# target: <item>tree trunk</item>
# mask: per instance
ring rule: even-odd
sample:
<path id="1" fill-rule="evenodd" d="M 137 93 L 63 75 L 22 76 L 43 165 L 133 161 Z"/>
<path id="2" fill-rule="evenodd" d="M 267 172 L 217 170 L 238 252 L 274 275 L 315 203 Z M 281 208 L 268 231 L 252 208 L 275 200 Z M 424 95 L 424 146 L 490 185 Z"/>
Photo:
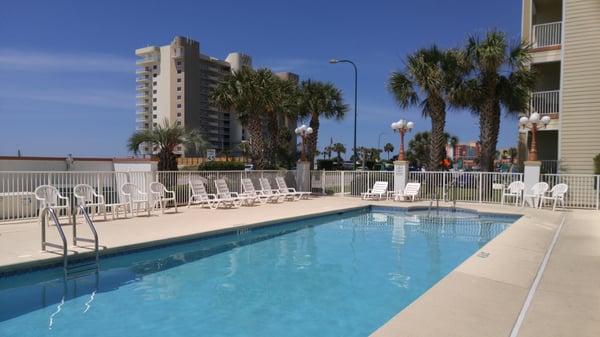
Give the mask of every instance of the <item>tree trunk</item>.
<path id="1" fill-rule="evenodd" d="M 177 159 L 176 155 L 172 152 L 162 149 L 158 154 L 159 160 L 157 169 L 160 171 L 176 171 L 178 170 L 177 163 Z"/>
<path id="2" fill-rule="evenodd" d="M 267 142 L 267 159 L 270 166 L 274 168 L 277 167 L 277 157 L 278 149 L 279 131 L 277 118 L 277 114 L 275 112 L 271 112 L 268 117 L 267 126 L 268 141 Z"/>
<path id="3" fill-rule="evenodd" d="M 431 124 L 432 124 L 430 144 L 430 156 L 428 168 L 431 171 L 436 171 L 440 169 L 442 160 L 445 158 L 445 152 L 446 138 L 444 133 L 445 127 L 445 116 L 446 118 L 445 104 L 441 98 L 430 98 L 432 111 L 430 112 Z"/>
<path id="4" fill-rule="evenodd" d="M 498 101 L 490 98 L 484 105 L 482 110 L 480 113 L 480 140 L 481 144 L 480 155 L 480 165 L 482 171 L 490 172 L 494 172 L 494 161 L 500 125 L 500 107 Z"/>
<path id="5" fill-rule="evenodd" d="M 313 113 L 310 120 L 309 125 L 313 130 L 313 133 L 309 135 L 306 139 L 307 145 L 306 143 L 307 157 L 310 163 L 314 162 L 314 158 L 316 153 L 317 147 L 318 133 L 320 124 L 319 117 L 318 113 Z"/>
<path id="6" fill-rule="evenodd" d="M 250 154 L 256 168 L 257 169 L 264 169 L 265 165 L 265 152 L 264 154 L 265 147 L 265 143 L 263 137 L 262 131 L 263 131 L 261 120 L 260 118 L 251 118 L 248 124 L 248 130 L 250 134 L 249 144 L 250 148 Z"/>

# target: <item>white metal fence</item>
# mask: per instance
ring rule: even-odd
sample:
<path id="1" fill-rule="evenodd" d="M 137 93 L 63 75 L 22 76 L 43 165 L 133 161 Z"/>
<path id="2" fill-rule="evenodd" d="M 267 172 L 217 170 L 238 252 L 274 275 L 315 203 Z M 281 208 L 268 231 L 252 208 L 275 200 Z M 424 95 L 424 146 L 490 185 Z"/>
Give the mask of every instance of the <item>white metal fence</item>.
<path id="1" fill-rule="evenodd" d="M 540 180 L 548 183 L 550 187 L 560 183 L 568 184 L 569 188 L 565 197 L 565 206 L 571 208 L 578 208 L 599 209 L 600 205 L 600 175 L 584 175 L 562 174 L 542 174 Z"/>
<path id="2" fill-rule="evenodd" d="M 209 193 L 215 193 L 214 179 L 226 179 L 231 191 L 241 192 L 241 178 L 252 178 L 255 186 L 259 186 L 257 179 L 264 177 L 269 178 L 275 189 L 274 177 L 279 176 L 284 176 L 289 187 L 296 187 L 294 171 L 284 171 L 171 171 L 151 172 L 77 172 L 73 171 L 65 172 L 56 171 L 48 172 L 0 172 L 0 223 L 35 218 L 39 210 L 39 202 L 35 199 L 34 190 L 41 185 L 51 185 L 56 187 L 63 196 L 69 198 L 71 205 L 75 205 L 73 189 L 77 184 L 87 184 L 95 188 L 98 193 L 103 195 L 106 203 L 114 203 L 119 201 L 119 189 L 122 184 L 128 182 L 138 185 L 142 191 L 148 191 L 150 183 L 154 181 L 162 182 L 170 190 L 175 191 L 178 204 L 186 204 L 189 197 L 188 181 L 196 179 L 200 179 L 205 182 Z"/>
<path id="3" fill-rule="evenodd" d="M 560 100 L 560 90 L 553 90 L 549 91 L 532 92 L 530 103 L 532 110 L 541 114 L 559 114 L 560 106 L 559 102 Z"/>
<path id="4" fill-rule="evenodd" d="M 560 45 L 562 41 L 561 39 L 562 29 L 562 21 L 557 21 L 559 22 L 554 22 L 535 25 L 533 26 L 532 39 L 533 46 L 537 48 L 549 46 Z"/>
<path id="5" fill-rule="evenodd" d="M 394 181 L 393 172 L 387 171 L 311 171 L 311 188 L 313 192 L 331 195 L 333 194 L 357 196 L 371 188 L 375 181 L 387 181 L 390 190 L 393 189 Z"/>

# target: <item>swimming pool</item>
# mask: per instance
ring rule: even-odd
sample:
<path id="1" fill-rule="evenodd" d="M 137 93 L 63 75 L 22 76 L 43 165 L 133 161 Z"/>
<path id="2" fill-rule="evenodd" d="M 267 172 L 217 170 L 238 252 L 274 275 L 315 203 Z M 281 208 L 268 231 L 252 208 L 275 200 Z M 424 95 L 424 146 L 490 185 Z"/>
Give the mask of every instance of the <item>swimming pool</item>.
<path id="1" fill-rule="evenodd" d="M 413 301 L 478 249 L 506 228 L 517 217 L 478 215 L 468 212 L 451 212 L 404 211 L 390 208 L 374 207 L 369 209 L 319 217 L 248 230 L 102 259 L 100 273 L 65 281 L 61 276 L 62 270 L 57 268 L 0 278 L 0 336 L 311 336 L 365 336 L 372 332 Z"/>

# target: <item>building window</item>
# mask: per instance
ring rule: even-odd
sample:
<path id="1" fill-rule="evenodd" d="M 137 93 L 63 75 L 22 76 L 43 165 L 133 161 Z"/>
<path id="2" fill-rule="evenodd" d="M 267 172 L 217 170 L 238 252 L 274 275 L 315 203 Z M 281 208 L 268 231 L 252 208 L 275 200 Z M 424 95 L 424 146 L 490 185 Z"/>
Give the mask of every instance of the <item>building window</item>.
<path id="1" fill-rule="evenodd" d="M 157 123 L 156 122 L 152 124 L 154 125 L 152 126 L 157 127 Z"/>
<path id="2" fill-rule="evenodd" d="M 157 102 L 157 98 L 153 98 L 153 102 Z"/>
<path id="3" fill-rule="evenodd" d="M 155 82 L 154 80 L 153 85 L 156 86 L 157 84 L 156 80 Z"/>
<path id="4" fill-rule="evenodd" d="M 177 74 L 181 74 L 182 72 L 182 70 L 181 69 L 177 69 Z"/>
<path id="5" fill-rule="evenodd" d="M 153 76 L 155 79 L 157 77 L 157 73 L 154 73 Z"/>
<path id="6" fill-rule="evenodd" d="M 181 117 L 182 113 L 181 115 L 181 112 L 178 112 L 177 115 L 177 117 Z"/>
<path id="7" fill-rule="evenodd" d="M 181 100 L 182 96 L 181 95 L 177 95 L 177 100 Z"/>
<path id="8" fill-rule="evenodd" d="M 179 152 L 180 151 L 182 150 L 182 146 L 178 146 L 177 148 Z"/>
<path id="9" fill-rule="evenodd" d="M 153 118 L 156 119 L 157 117 L 156 113 L 155 115 L 154 113 Z"/>
<path id="10" fill-rule="evenodd" d="M 157 69 L 157 65 L 153 65 L 153 69 L 156 70 Z"/>
<path id="11" fill-rule="evenodd" d="M 181 91 L 181 87 L 177 87 L 176 91 L 177 89 L 177 91 Z"/>
<path id="12" fill-rule="evenodd" d="M 157 92 L 157 90 L 153 90 L 153 94 L 156 94 Z"/>
<path id="13" fill-rule="evenodd" d="M 182 104 L 177 104 L 177 108 L 181 108 L 182 106 Z"/>
<path id="14" fill-rule="evenodd" d="M 181 61 L 177 61 L 177 64 L 178 66 L 181 65 Z"/>
<path id="15" fill-rule="evenodd" d="M 149 123 L 146 123 L 144 124 L 146 129 L 147 128 L 149 127 Z"/>
<path id="16" fill-rule="evenodd" d="M 156 111 L 157 109 L 156 105 L 155 107 L 154 105 L 153 110 Z"/>
<path id="17" fill-rule="evenodd" d="M 176 124 L 177 122 L 177 126 L 181 126 L 181 121 L 177 121 Z"/>
<path id="18" fill-rule="evenodd" d="M 181 82 L 181 78 L 177 78 L 177 82 L 180 83 Z"/>

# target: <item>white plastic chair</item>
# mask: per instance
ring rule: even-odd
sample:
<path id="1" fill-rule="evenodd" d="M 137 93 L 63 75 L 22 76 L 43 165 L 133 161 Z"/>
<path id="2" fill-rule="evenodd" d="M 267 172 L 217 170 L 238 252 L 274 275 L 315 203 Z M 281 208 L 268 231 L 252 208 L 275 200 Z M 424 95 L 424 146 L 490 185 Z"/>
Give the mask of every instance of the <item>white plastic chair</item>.
<path id="1" fill-rule="evenodd" d="M 215 194 L 211 194 L 207 193 L 203 180 L 190 180 L 188 183 L 190 194 L 187 207 L 189 208 L 192 204 L 199 204 L 203 206 L 206 205 L 210 208 L 213 209 L 217 207 L 217 198 Z"/>
<path id="2" fill-rule="evenodd" d="M 515 199 L 515 206 L 518 206 L 522 198 L 523 191 L 525 187 L 523 182 L 519 181 L 513 181 L 513 182 L 509 184 L 509 186 L 505 189 L 503 191 L 501 199 L 501 204 L 504 204 L 505 202 L 506 197 L 514 197 Z"/>
<path id="3" fill-rule="evenodd" d="M 292 188 L 288 187 L 285 181 L 284 177 L 279 176 L 275 178 L 278 189 L 280 193 L 289 194 L 293 196 L 298 200 L 303 198 L 308 200 L 308 196 L 311 195 L 311 192 L 300 191 L 296 191 L 295 188 Z"/>
<path id="4" fill-rule="evenodd" d="M 531 206 L 535 208 L 540 208 L 542 198 L 549 189 L 549 185 L 545 182 L 539 182 L 534 184 L 529 191 L 524 193 L 522 203 L 523 208 L 527 199 L 530 198 L 531 200 Z"/>
<path id="5" fill-rule="evenodd" d="M 240 207 L 244 203 L 249 203 L 253 202 L 253 199 L 249 198 L 245 195 L 234 192 L 229 191 L 226 181 L 223 179 L 215 179 L 215 185 L 217 192 L 217 204 L 216 208 L 222 205 L 226 207 Z"/>
<path id="6" fill-rule="evenodd" d="M 94 215 L 102 213 L 105 221 L 107 219 L 106 210 L 106 205 L 105 200 L 103 195 L 98 194 L 94 188 L 90 185 L 84 184 L 79 184 L 74 187 L 73 192 L 77 202 L 77 206 L 82 206 L 87 209 L 88 207 L 92 210 L 91 214 L 93 220 Z M 78 207 L 75 214 L 79 215 L 81 213 L 81 209 Z M 114 218 L 114 211 L 113 213 L 113 220 Z"/>
<path id="7" fill-rule="evenodd" d="M 173 202 L 175 214 L 177 211 L 177 205 L 176 196 L 174 191 L 167 190 L 167 189 L 162 183 L 158 182 L 152 182 L 150 185 L 150 193 L 152 197 L 152 209 L 155 210 L 157 206 L 161 208 L 161 211 L 164 215 L 165 209 L 169 202 Z"/>
<path id="8" fill-rule="evenodd" d="M 148 193 L 142 192 L 138 186 L 132 183 L 124 183 L 121 187 L 120 191 L 123 202 L 129 205 L 129 211 L 133 214 L 135 208 L 135 214 L 137 217 L 142 206 L 147 212 L 150 216 L 151 212 L 150 202 L 148 198 Z"/>
<path id="9" fill-rule="evenodd" d="M 34 193 L 37 200 L 40 201 L 40 205 L 39 209 L 40 211 L 46 207 L 50 207 L 56 210 L 60 215 L 60 210 L 65 210 L 66 214 L 68 218 L 68 223 L 71 223 L 71 215 L 72 213 L 69 198 L 62 196 L 56 187 L 49 185 L 40 185 L 35 189 Z"/>
<path id="10" fill-rule="evenodd" d="M 397 194 L 393 197 L 395 201 L 406 200 L 409 198 L 414 202 L 416 197 L 419 193 L 421 185 L 421 184 L 417 182 L 413 182 L 411 183 L 407 183 L 405 187 L 403 192 L 401 194 Z"/>
<path id="11" fill-rule="evenodd" d="M 564 210 L 565 205 L 564 201 L 565 195 L 568 190 L 568 185 L 563 183 L 559 183 L 552 188 L 548 193 L 550 195 L 542 195 L 540 203 L 540 207 L 543 207 L 545 200 L 553 200 L 553 206 L 552 210 L 555 211 L 558 202 Z"/>
<path id="12" fill-rule="evenodd" d="M 374 187 L 370 189 L 366 192 L 361 193 L 361 198 L 364 200 L 372 200 L 376 198 L 380 200 L 384 198 L 384 195 L 387 199 L 387 194 L 388 182 L 386 181 L 376 181 L 373 186 Z"/>

